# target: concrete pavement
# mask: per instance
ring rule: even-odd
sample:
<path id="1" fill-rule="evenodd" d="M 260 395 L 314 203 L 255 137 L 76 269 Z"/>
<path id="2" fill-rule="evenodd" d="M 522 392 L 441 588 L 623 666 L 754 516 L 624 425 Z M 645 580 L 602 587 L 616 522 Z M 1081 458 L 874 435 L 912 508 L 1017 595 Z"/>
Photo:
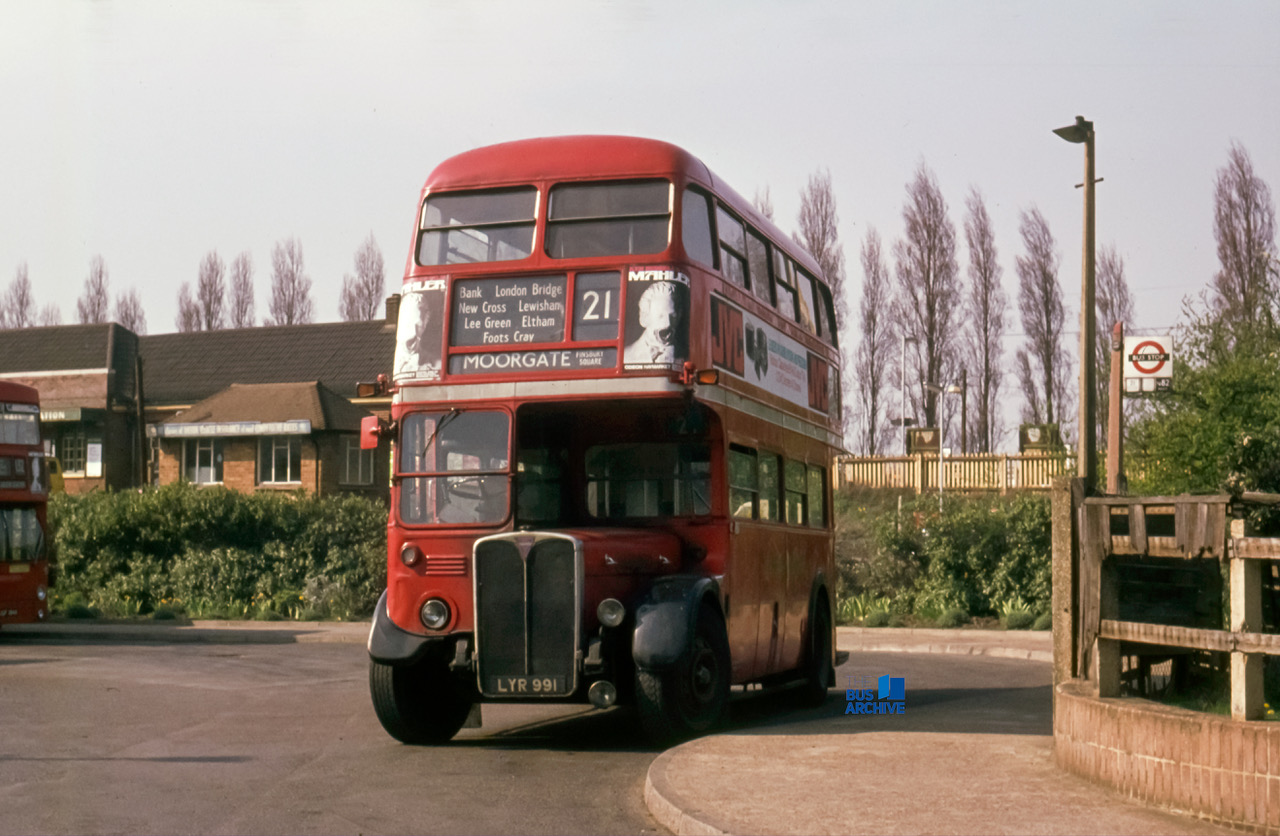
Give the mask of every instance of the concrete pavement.
<path id="1" fill-rule="evenodd" d="M 1147 808 L 1057 769 L 1052 763 L 1050 637 L 1048 632 L 838 628 L 838 647 L 852 656 L 837 672 L 837 686 L 822 709 L 796 712 L 786 705 L 786 694 L 737 694 L 728 730 L 686 743 L 660 754 L 648 769 L 644 799 L 653 817 L 676 834 L 767 833 L 1062 833 L 1228 833 L 1211 825 Z M 5 626 L 3 636 L 57 641 L 250 643 L 365 642 L 368 623 L 199 621 L 185 626 L 166 623 L 103 624 L 87 622 Z M 903 676 L 906 684 L 905 715 L 846 716 L 846 687 L 873 688 L 876 674 Z"/>
<path id="2" fill-rule="evenodd" d="M 1051 634 L 1027 632 L 839 628 L 838 647 L 852 656 L 837 672 L 839 693 L 832 692 L 822 710 L 784 712 L 752 706 L 750 694 L 739 698 L 727 732 L 697 739 L 664 752 L 651 765 L 645 787 L 646 803 L 659 822 L 677 834 L 1004 834 L 1159 834 L 1229 833 L 1208 823 L 1151 809 L 1060 770 L 1052 762 Z M 846 715 L 846 687 L 876 688 L 876 674 L 905 677 L 905 715 Z"/>

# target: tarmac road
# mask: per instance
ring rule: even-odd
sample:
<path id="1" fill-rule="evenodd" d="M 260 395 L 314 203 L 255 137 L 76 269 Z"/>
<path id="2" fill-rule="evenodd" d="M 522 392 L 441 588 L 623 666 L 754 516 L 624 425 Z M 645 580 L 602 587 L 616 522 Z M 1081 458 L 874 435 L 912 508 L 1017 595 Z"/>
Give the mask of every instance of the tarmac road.
<path id="1" fill-rule="evenodd" d="M 571 707 L 484 706 L 484 728 L 464 731 L 446 748 L 403 747 L 387 736 L 376 721 L 366 690 L 367 653 L 360 644 L 125 644 L 13 643 L 0 636 L 0 832 L 55 834 L 112 833 L 662 833 L 643 805 L 645 771 L 658 752 L 644 745 L 626 714 Z"/>

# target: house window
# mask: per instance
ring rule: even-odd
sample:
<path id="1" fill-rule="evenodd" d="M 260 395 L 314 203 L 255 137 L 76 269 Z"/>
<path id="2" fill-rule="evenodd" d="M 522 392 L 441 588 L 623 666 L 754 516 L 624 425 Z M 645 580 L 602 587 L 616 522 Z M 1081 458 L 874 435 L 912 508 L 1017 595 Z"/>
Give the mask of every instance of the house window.
<path id="1" fill-rule="evenodd" d="M 261 438 L 259 444 L 259 461 L 258 480 L 259 484 L 297 484 L 301 482 L 301 436 L 278 436 Z"/>
<path id="2" fill-rule="evenodd" d="M 343 447 L 344 463 L 341 480 L 343 484 L 358 485 L 372 485 L 374 478 L 374 449 L 361 449 L 359 436 L 349 435 L 343 437 Z"/>
<path id="3" fill-rule="evenodd" d="M 183 478 L 193 484 L 217 484 L 223 482 L 223 460 L 222 439 L 214 438 L 204 438 L 202 439 L 188 439 L 183 442 Z"/>
<path id="4" fill-rule="evenodd" d="M 57 432 L 54 453 L 60 462 L 64 475 L 82 475 L 86 465 L 86 453 L 87 445 L 86 436 L 82 426 L 78 425 L 59 427 Z"/>

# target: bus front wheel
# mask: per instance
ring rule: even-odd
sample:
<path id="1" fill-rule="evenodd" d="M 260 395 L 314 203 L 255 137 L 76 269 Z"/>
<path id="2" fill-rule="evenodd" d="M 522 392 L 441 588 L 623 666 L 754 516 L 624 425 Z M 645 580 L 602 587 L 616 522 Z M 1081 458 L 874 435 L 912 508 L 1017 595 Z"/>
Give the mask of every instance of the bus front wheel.
<path id="1" fill-rule="evenodd" d="M 728 703 L 730 679 L 730 652 L 724 622 L 710 607 L 704 606 L 700 610 L 694 636 L 689 648 L 674 665 L 660 670 L 636 669 L 636 700 L 642 727 L 647 736 L 655 743 L 665 744 L 706 732 L 721 720 Z"/>
<path id="2" fill-rule="evenodd" d="M 388 665 L 371 660 L 369 673 L 370 691 L 376 714 L 383 727 L 393 738 L 407 744 L 437 744 L 449 741 L 464 724 L 474 700 L 463 684 L 450 672 L 445 664 L 436 660 L 424 660 L 411 665 Z"/>

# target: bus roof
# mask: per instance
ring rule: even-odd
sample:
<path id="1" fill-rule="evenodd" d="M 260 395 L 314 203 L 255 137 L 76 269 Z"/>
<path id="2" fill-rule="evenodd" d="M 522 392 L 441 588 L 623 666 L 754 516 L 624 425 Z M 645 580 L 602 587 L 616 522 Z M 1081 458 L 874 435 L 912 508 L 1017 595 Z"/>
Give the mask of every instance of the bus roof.
<path id="1" fill-rule="evenodd" d="M 0 379 L 0 401 L 18 403 L 38 404 L 39 400 L 38 390 L 28 385 L 12 381 Z"/>
<path id="2" fill-rule="evenodd" d="M 423 193 L 448 190 L 582 179 L 603 179 L 677 175 L 705 186 L 735 212 L 786 249 L 804 268 L 826 282 L 819 266 L 805 249 L 756 210 L 754 206 L 718 177 L 698 158 L 674 144 L 654 139 L 604 135 L 578 135 L 517 140 L 478 148 L 455 155 L 436 166 L 424 184 Z"/>

